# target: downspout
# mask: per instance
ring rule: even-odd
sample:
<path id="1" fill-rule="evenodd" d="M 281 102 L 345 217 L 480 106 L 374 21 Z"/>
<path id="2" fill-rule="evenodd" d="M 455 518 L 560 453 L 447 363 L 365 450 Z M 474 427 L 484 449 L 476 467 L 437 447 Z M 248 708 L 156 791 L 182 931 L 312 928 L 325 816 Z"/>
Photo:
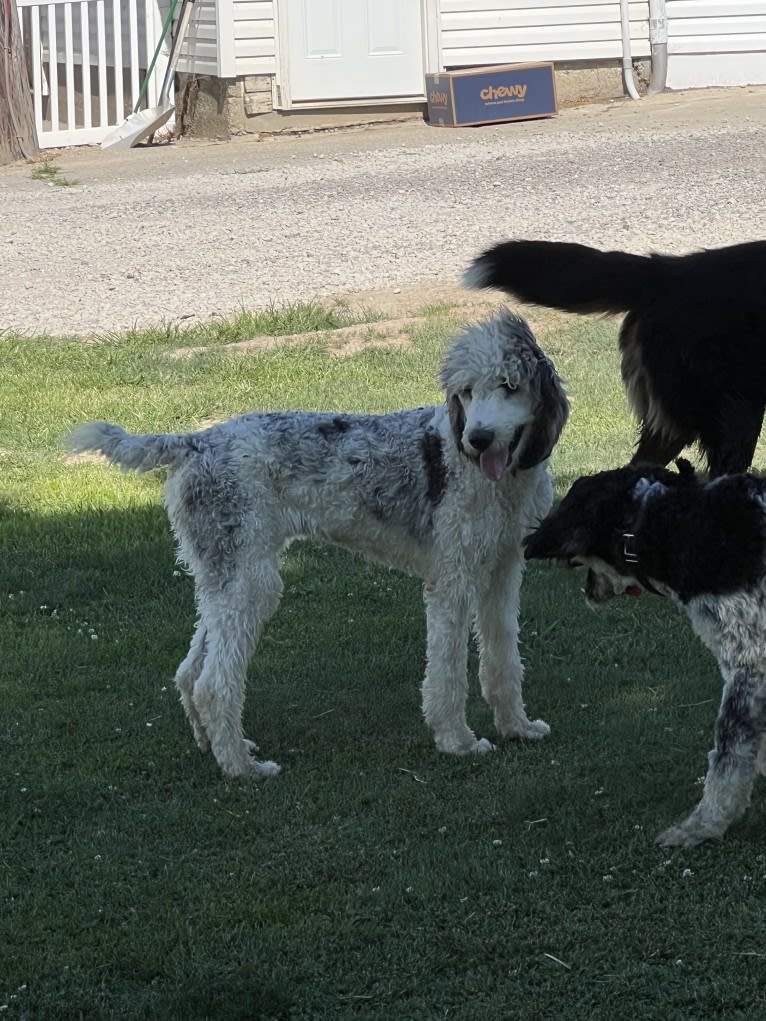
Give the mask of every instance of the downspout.
<path id="1" fill-rule="evenodd" d="M 651 58 L 651 79 L 648 91 L 651 95 L 663 91 L 666 85 L 667 73 L 668 43 L 668 31 L 665 0 L 649 0 L 649 31 Z"/>
<path id="2" fill-rule="evenodd" d="M 633 99 L 639 101 L 640 97 L 635 85 L 633 72 L 630 39 L 629 12 L 629 0 L 620 0 L 620 14 L 622 49 L 622 63 L 623 81 L 626 92 Z"/>
<path id="3" fill-rule="evenodd" d="M 667 25 L 665 0 L 649 0 L 649 24 L 651 63 L 651 79 L 648 91 L 652 93 L 661 92 L 665 87 L 667 72 Z M 640 99 L 634 80 L 630 42 L 629 0 L 620 0 L 620 14 L 622 49 L 622 67 L 624 87 L 628 95 L 635 100 Z"/>

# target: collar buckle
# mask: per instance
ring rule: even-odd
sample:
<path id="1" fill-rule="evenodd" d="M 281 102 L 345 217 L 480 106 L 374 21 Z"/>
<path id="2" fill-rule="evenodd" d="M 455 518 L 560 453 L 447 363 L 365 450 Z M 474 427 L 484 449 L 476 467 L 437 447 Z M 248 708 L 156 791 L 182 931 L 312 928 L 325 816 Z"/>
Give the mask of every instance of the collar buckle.
<path id="1" fill-rule="evenodd" d="M 623 542 L 623 555 L 626 561 L 626 562 L 636 564 L 640 561 L 635 550 L 635 533 L 626 532 L 622 534 Z"/>

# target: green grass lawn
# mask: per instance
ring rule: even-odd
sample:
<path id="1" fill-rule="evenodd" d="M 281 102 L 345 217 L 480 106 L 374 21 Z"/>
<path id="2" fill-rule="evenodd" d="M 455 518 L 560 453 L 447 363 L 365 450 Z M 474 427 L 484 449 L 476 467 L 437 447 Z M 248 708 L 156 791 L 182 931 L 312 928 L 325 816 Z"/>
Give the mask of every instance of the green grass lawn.
<path id="1" fill-rule="evenodd" d="M 685 617 L 660 599 L 622 600 L 595 614 L 584 605 L 576 573 L 533 564 L 521 592 L 527 709 L 554 728 L 547 742 L 506 744 L 493 756 L 464 760 L 439 756 L 419 714 L 425 625 L 418 582 L 328 548 L 296 544 L 285 557 L 285 597 L 251 668 L 245 727 L 285 771 L 268 782 L 227 781 L 195 747 L 171 682 L 193 624 L 192 582 L 176 569 L 158 478 L 124 475 L 97 462 L 66 463 L 60 438 L 81 421 L 108 417 L 133 430 L 176 431 L 257 407 L 383 411 L 438 400 L 435 369 L 460 313 L 434 308 L 414 325 L 411 347 L 338 357 L 322 334 L 299 346 L 232 354 L 223 345 L 256 333 L 298 332 L 348 324 L 350 312 L 300 306 L 180 335 L 170 329 L 91 342 L 0 337 L 0 760 L 0 1017 L 39 1019 L 481 1019 L 760 1019 L 766 1015 L 766 802 L 759 786 L 747 818 L 718 843 L 682 853 L 658 848 L 653 838 L 697 801 L 721 687 L 714 662 L 693 637 Z M 535 313 L 538 339 L 555 361 L 572 397 L 572 416 L 553 458 L 559 494 L 581 473 L 624 463 L 635 436 L 619 381 L 615 324 Z M 492 736 L 490 714 L 477 693 L 474 663 L 469 718 L 481 736 Z M 192 357 L 172 357 L 183 346 L 207 348 Z"/>

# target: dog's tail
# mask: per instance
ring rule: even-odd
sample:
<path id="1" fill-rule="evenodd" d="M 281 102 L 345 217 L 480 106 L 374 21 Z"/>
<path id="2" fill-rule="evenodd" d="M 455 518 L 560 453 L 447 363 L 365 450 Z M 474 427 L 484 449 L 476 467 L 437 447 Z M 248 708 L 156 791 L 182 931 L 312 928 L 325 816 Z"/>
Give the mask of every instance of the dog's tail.
<path id="1" fill-rule="evenodd" d="M 110 463 L 119 465 L 124 471 L 133 470 L 144 472 L 163 466 L 171 467 L 177 465 L 195 448 L 189 435 L 156 434 L 134 435 L 117 425 L 99 421 L 79 426 L 66 442 L 73 452 L 97 451 L 106 456 Z"/>
<path id="2" fill-rule="evenodd" d="M 639 256 L 617 251 L 604 252 L 579 244 L 523 240 L 499 243 L 476 258 L 464 275 L 464 285 L 473 288 L 499 288 L 521 301 L 578 313 L 617 313 L 641 308 L 656 292 L 668 258 L 661 256 Z"/>

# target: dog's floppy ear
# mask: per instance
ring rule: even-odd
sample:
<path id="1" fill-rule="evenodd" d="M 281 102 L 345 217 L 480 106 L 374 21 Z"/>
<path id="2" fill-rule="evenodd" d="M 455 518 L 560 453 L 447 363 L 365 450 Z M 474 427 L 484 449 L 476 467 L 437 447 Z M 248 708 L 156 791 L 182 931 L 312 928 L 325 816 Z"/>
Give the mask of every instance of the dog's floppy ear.
<path id="1" fill-rule="evenodd" d="M 450 423 L 457 447 L 461 452 L 463 451 L 462 438 L 466 422 L 465 414 L 462 403 L 456 393 L 450 397 L 448 406 Z"/>
<path id="2" fill-rule="evenodd" d="M 538 405 L 534 420 L 527 428 L 527 440 L 520 457 L 519 468 L 523 470 L 534 467 L 549 457 L 567 420 L 569 412 L 568 402 L 559 378 L 551 362 L 543 356 L 537 361 L 537 370 L 530 382 L 530 388 L 537 398 Z"/>

